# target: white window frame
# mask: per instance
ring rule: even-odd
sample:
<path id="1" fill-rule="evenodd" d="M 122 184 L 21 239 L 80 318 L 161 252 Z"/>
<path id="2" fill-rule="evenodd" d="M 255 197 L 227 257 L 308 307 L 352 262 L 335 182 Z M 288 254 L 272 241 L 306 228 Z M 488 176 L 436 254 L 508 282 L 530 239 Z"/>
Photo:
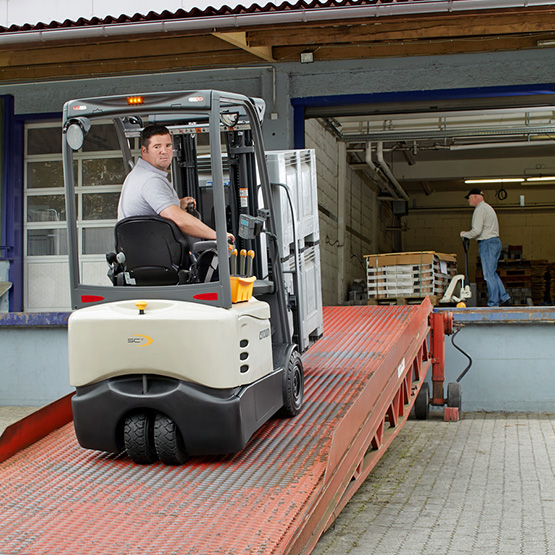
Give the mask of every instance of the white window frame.
<path id="1" fill-rule="evenodd" d="M 36 161 L 49 161 L 62 162 L 62 153 L 28 155 L 28 130 L 39 128 L 57 128 L 61 131 L 61 120 L 25 124 L 24 141 L 24 234 L 23 241 L 24 263 L 24 311 L 29 312 L 70 311 L 69 278 L 69 263 L 67 255 L 28 255 L 28 239 L 29 231 L 39 229 L 67 229 L 67 221 L 45 221 L 27 222 L 29 198 L 48 195 L 65 195 L 64 187 L 28 188 L 28 163 Z M 83 161 L 97 159 L 122 159 L 121 150 L 78 152 L 74 153 L 74 160 L 77 164 L 76 175 L 77 220 L 79 261 L 81 276 L 85 265 L 94 267 L 94 274 L 100 282 L 105 283 L 107 268 L 105 253 L 91 254 L 83 254 L 83 233 L 85 229 L 102 228 L 114 228 L 117 219 L 83 220 L 83 195 L 94 193 L 120 193 L 122 184 L 98 185 L 83 185 Z M 45 277 L 41 283 L 31 283 L 34 271 Z M 138 140 L 132 153 L 135 159 L 139 156 Z M 98 120 L 93 124 L 111 124 L 112 120 Z M 65 271 L 60 272 L 62 265 Z"/>

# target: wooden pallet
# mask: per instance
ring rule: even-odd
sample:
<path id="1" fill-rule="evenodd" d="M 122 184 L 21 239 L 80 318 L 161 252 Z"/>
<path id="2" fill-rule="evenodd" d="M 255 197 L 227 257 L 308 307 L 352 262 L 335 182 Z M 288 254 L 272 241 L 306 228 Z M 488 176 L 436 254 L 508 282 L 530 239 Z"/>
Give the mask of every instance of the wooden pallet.
<path id="1" fill-rule="evenodd" d="M 432 295 L 425 295 L 418 297 L 392 297 L 368 298 L 367 304 L 371 306 L 384 305 L 414 305 L 421 304 L 427 296 L 429 298 L 432 305 L 437 307 L 439 304 L 439 300 L 442 296 Z"/>

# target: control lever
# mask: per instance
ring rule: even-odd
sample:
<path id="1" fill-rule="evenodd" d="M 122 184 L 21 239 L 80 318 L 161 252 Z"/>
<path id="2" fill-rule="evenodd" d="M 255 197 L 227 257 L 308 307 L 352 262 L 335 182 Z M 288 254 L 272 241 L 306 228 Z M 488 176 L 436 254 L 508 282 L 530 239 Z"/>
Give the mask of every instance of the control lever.
<path id="1" fill-rule="evenodd" d="M 193 202 L 189 202 L 186 207 L 186 211 L 193 216 L 202 221 L 202 219 L 200 213 L 195 208 L 195 203 Z"/>
<path id="2" fill-rule="evenodd" d="M 246 277 L 252 277 L 253 273 L 253 261 L 255 254 L 253 250 L 249 250 L 247 253 L 246 270 Z"/>
<path id="3" fill-rule="evenodd" d="M 238 255 L 237 249 L 233 249 L 233 250 L 230 257 L 230 273 L 232 276 L 237 275 L 237 253 Z"/>
<path id="4" fill-rule="evenodd" d="M 241 276 L 245 276 L 246 266 L 245 268 L 247 251 L 245 249 L 241 249 L 240 253 L 239 270 L 239 275 Z"/>

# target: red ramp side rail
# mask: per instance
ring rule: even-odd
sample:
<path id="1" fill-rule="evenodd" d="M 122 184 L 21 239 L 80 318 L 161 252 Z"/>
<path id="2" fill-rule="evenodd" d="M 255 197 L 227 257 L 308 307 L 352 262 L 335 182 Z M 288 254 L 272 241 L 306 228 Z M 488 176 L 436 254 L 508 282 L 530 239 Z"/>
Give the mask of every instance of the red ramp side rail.
<path id="1" fill-rule="evenodd" d="M 380 349 L 379 367 L 373 372 L 362 391 L 334 431 L 322 487 L 304 515 L 304 522 L 294 531 L 282 553 L 309 554 L 323 533 L 333 522 L 375 466 L 406 421 L 433 360 L 430 350 L 432 325 L 431 313 L 433 308 L 428 298 L 414 311 L 401 334 L 390 345 L 389 351 Z M 388 321 L 386 317 L 380 323 L 378 336 L 384 335 L 384 331 L 399 323 L 394 319 Z"/>
<path id="2" fill-rule="evenodd" d="M 51 403 L 22 419 L 7 427 L 4 432 L 0 437 L 0 463 L 6 460 L 25 448 L 44 438 L 52 432 L 73 420 L 71 402 L 73 392 Z"/>

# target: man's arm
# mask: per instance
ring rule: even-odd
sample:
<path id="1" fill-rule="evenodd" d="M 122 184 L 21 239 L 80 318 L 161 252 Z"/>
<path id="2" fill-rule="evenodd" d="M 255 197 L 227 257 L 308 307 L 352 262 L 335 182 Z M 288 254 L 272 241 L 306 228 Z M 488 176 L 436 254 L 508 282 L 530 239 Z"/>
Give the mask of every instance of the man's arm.
<path id="1" fill-rule="evenodd" d="M 217 232 L 202 222 L 202 221 L 176 205 L 171 205 L 161 211 L 159 215 L 175 222 L 183 233 L 192 237 L 208 240 L 217 240 Z M 232 243 L 236 240 L 231 233 L 227 233 L 228 241 L 229 239 Z"/>
<path id="2" fill-rule="evenodd" d="M 462 231 L 459 236 L 469 239 L 473 239 L 477 237 L 481 234 L 484 224 L 484 213 L 482 209 L 479 209 L 479 206 L 475 208 L 472 218 L 472 229 L 466 232 Z"/>
<path id="3" fill-rule="evenodd" d="M 178 205 L 172 205 L 160 211 L 160 216 L 174 221 L 179 228 L 187 235 L 208 240 L 216 240 L 216 232 L 200 220 L 189 213 L 183 210 Z"/>

